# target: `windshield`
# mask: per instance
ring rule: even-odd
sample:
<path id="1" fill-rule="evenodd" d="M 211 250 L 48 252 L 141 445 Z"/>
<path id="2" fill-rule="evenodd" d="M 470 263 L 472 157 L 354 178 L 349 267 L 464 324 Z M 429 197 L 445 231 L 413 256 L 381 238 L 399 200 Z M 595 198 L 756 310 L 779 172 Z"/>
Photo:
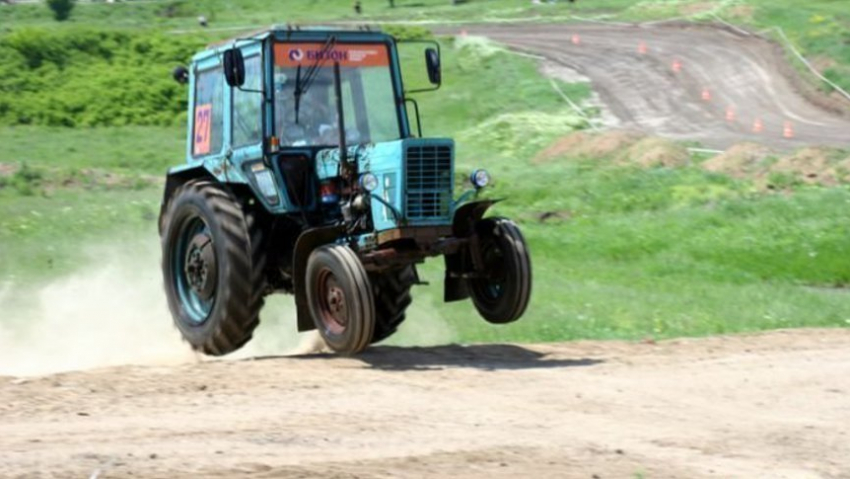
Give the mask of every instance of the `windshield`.
<path id="1" fill-rule="evenodd" d="M 282 146 L 330 146 L 339 144 L 338 120 L 334 84 L 334 63 L 339 61 L 346 139 L 347 144 L 373 143 L 396 140 L 401 137 L 400 127 L 392 80 L 388 50 L 386 44 L 337 44 L 323 53 L 324 43 L 277 43 L 275 48 L 274 88 L 275 92 L 275 132 Z M 311 82 L 305 82 L 306 74 L 317 61 L 319 66 Z M 299 82 L 302 89 L 299 108 L 296 113 L 296 86 Z"/>

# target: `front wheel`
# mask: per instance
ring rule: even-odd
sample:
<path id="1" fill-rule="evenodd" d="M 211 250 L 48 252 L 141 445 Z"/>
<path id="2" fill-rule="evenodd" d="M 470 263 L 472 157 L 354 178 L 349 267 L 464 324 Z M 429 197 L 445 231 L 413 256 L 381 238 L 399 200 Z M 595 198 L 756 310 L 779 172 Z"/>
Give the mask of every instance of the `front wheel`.
<path id="1" fill-rule="evenodd" d="M 489 218 L 479 222 L 476 227 L 479 239 L 479 246 L 484 268 L 479 278 L 471 279 L 469 285 L 473 302 L 480 315 L 488 322 L 496 324 L 510 323 L 520 318 L 526 310 L 531 295 L 532 269 L 527 245 L 518 227 L 510 220 L 502 218 Z"/>
<path id="2" fill-rule="evenodd" d="M 325 245 L 312 252 L 308 260 L 306 276 L 307 296 L 310 312 L 318 331 L 327 345 L 336 352 L 344 354 L 356 354 L 365 349 L 371 342 L 375 331 L 376 314 L 371 282 L 359 258 L 349 247 L 341 245 Z"/>

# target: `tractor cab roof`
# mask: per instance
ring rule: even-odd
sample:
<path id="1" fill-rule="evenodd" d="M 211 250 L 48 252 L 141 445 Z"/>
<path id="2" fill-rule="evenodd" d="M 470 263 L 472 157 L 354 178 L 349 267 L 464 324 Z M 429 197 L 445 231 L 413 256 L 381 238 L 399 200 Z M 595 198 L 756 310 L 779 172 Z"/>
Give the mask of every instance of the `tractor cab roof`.
<path id="1" fill-rule="evenodd" d="M 271 37 L 284 41 L 290 40 L 295 41 L 321 42 L 332 36 L 339 36 L 343 42 L 370 41 L 383 41 L 392 40 L 392 36 L 383 32 L 378 28 L 365 25 L 347 28 L 339 25 L 315 25 L 307 26 L 287 24 L 288 25 L 277 25 L 245 33 L 229 39 L 212 43 L 208 45 L 206 50 L 199 52 L 193 57 L 193 61 L 220 54 L 224 51 L 237 45 L 244 45 L 248 43 L 259 42 Z"/>

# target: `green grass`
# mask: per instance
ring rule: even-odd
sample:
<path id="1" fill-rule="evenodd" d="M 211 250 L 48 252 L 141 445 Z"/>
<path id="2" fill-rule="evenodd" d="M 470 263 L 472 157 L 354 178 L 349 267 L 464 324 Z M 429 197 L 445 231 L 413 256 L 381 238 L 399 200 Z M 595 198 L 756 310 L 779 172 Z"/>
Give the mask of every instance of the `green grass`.
<path id="1" fill-rule="evenodd" d="M 0 195 L 0 284 L 11 283 L 21 286 L 28 286 L 47 279 L 67 274 L 84 265 L 88 259 L 80 256 L 79 251 L 83 246 L 100 242 L 111 242 L 112 238 L 130 237 L 142 233 L 156 238 L 156 219 L 159 212 L 160 192 L 151 188 L 132 190 L 99 188 L 84 190 L 74 189 L 58 189 L 52 193 L 26 196 Z"/>
<path id="2" fill-rule="evenodd" d="M 538 73 L 535 63 L 473 38 L 444 44 L 444 87 L 436 93 L 418 95 L 425 135 L 457 138 L 460 173 L 481 165 L 492 171 L 496 182 L 489 195 L 508 198 L 494 212 L 518 219 L 529 241 L 534 261 L 534 299 L 526 317 L 516 324 L 496 328 L 477 318 L 469 302 L 442 305 L 442 263 L 435 259 L 424 266 L 421 276 L 433 285 L 415 289 L 415 305 L 396 342 L 419 343 L 431 340 L 488 341 L 541 341 L 586 338 L 655 338 L 805 326 L 850 326 L 850 242 L 850 191 L 847 187 L 809 188 L 791 182 L 782 194 L 761 194 L 751 184 L 700 170 L 698 166 L 642 169 L 599 159 L 595 161 L 562 159 L 536 164 L 530 159 L 551 141 L 582 124 Z M 182 162 L 185 146 L 183 121 L 177 112 L 164 110 L 150 124 L 173 126 L 137 126 L 150 112 L 122 117 L 127 126 L 84 128 L 0 127 L 0 164 L 26 165 L 13 176 L 0 177 L 0 294 L 10 281 L 19 287 L 37 285 L 90 265 L 80 250 L 130 237 L 147 238 L 154 244 L 161 189 L 133 178 L 161 177 L 166 167 Z M 210 17 L 215 27 L 352 17 L 349 1 L 294 2 L 285 13 L 259 1 L 175 3 L 176 17 L 157 15 L 169 3 L 133 3 L 78 5 L 70 26 L 140 28 L 130 37 L 135 46 L 144 28 L 197 30 L 194 17 L 201 13 Z M 421 0 L 421 10 L 402 0 L 394 11 L 383 2 L 364 2 L 368 18 L 461 19 L 610 14 L 614 18 L 650 18 L 677 13 L 686 2 L 579 1 L 576 5 L 540 5 L 504 0 L 478 1 L 452 8 L 447 0 Z M 830 55 L 846 64 L 840 43 L 830 46 L 842 32 L 810 35 L 834 21 L 846 26 L 847 16 L 837 2 L 817 1 L 796 7 L 799 17 L 781 12 L 791 1 L 757 1 L 752 24 L 781 23 L 809 53 Z M 42 5 L 0 6 L 0 25 L 54 25 Z M 90 95 L 84 88 L 90 75 L 69 80 L 65 96 Z M 588 97 L 588 84 L 560 85 L 576 102 Z M 157 37 L 151 45 L 169 55 L 180 50 Z M 122 67 L 99 53 L 99 71 Z M 172 60 L 154 57 L 157 75 L 161 75 Z M 108 172 L 131 181 L 114 182 L 91 172 Z M 406 70 L 411 85 L 422 72 L 419 65 Z M 429 337 L 430 324 L 444 326 L 448 333 Z M 229 32 L 206 33 L 178 45 Z M 145 274 L 157 274 L 159 266 L 154 258 Z M 76 124 L 73 107 L 62 111 Z M 52 79 L 72 75 L 51 70 Z M 829 20 L 812 22 L 814 14 L 824 15 Z M 543 213 L 555 214 L 543 223 Z"/>
<path id="3" fill-rule="evenodd" d="M 93 129 L 89 128 L 71 129 L 67 128 L 30 126 L 0 128 L 0 163 L 25 164 L 32 167 L 70 174 L 87 169 L 107 170 L 121 174 L 139 174 L 164 175 L 167 168 L 185 159 L 186 133 L 179 127 L 144 127 L 136 126 L 101 128 Z"/>
<path id="4" fill-rule="evenodd" d="M 612 339 L 659 338 L 809 326 L 846 327 L 850 325 L 850 244 L 846 240 L 850 235 L 850 188 L 803 189 L 790 196 L 753 194 L 747 186 L 691 168 L 670 169 L 603 168 L 571 164 L 532 166 L 522 164 L 527 176 L 506 173 L 520 169 L 502 162 L 494 170 L 500 182 L 499 193 L 509 199 L 498 208 L 499 214 L 520 219 L 531 248 L 535 273 L 533 301 L 525 319 L 515 324 L 496 328 L 477 320 L 470 304 L 452 304 L 439 311 L 462 339 L 493 341 L 542 341 L 588 338 Z M 437 260 L 426 267 L 424 277 L 435 284 L 418 292 L 429 305 L 440 302 L 441 266 Z M 680 195 L 681 187 L 694 188 L 701 186 L 705 192 L 721 186 L 729 193 L 723 198 Z M 564 211 L 569 219 L 540 222 L 536 215 L 548 211 Z"/>

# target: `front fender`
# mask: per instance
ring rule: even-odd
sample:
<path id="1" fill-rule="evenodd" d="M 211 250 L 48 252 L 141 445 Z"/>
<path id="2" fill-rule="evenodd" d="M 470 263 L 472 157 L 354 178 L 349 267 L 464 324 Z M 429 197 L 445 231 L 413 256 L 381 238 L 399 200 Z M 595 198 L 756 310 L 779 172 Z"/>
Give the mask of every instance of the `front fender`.
<path id="1" fill-rule="evenodd" d="M 471 252 L 469 248 L 463 248 L 456 253 L 445 256 L 445 261 L 444 302 L 450 302 L 462 300 L 469 298 L 467 282 L 463 275 L 473 269 Z M 477 225 L 489 208 L 502 200 L 496 199 L 494 200 L 479 200 L 466 203 L 456 209 L 452 226 L 453 235 L 457 238 L 469 238 L 475 234 Z"/>
<path id="2" fill-rule="evenodd" d="M 456 209 L 453 219 L 452 227 L 453 235 L 459 238 L 464 238 L 468 237 L 475 232 L 475 224 L 483 217 L 487 210 L 495 204 L 503 200 L 500 199 L 494 199 L 492 200 L 478 200 L 465 203 Z"/>

